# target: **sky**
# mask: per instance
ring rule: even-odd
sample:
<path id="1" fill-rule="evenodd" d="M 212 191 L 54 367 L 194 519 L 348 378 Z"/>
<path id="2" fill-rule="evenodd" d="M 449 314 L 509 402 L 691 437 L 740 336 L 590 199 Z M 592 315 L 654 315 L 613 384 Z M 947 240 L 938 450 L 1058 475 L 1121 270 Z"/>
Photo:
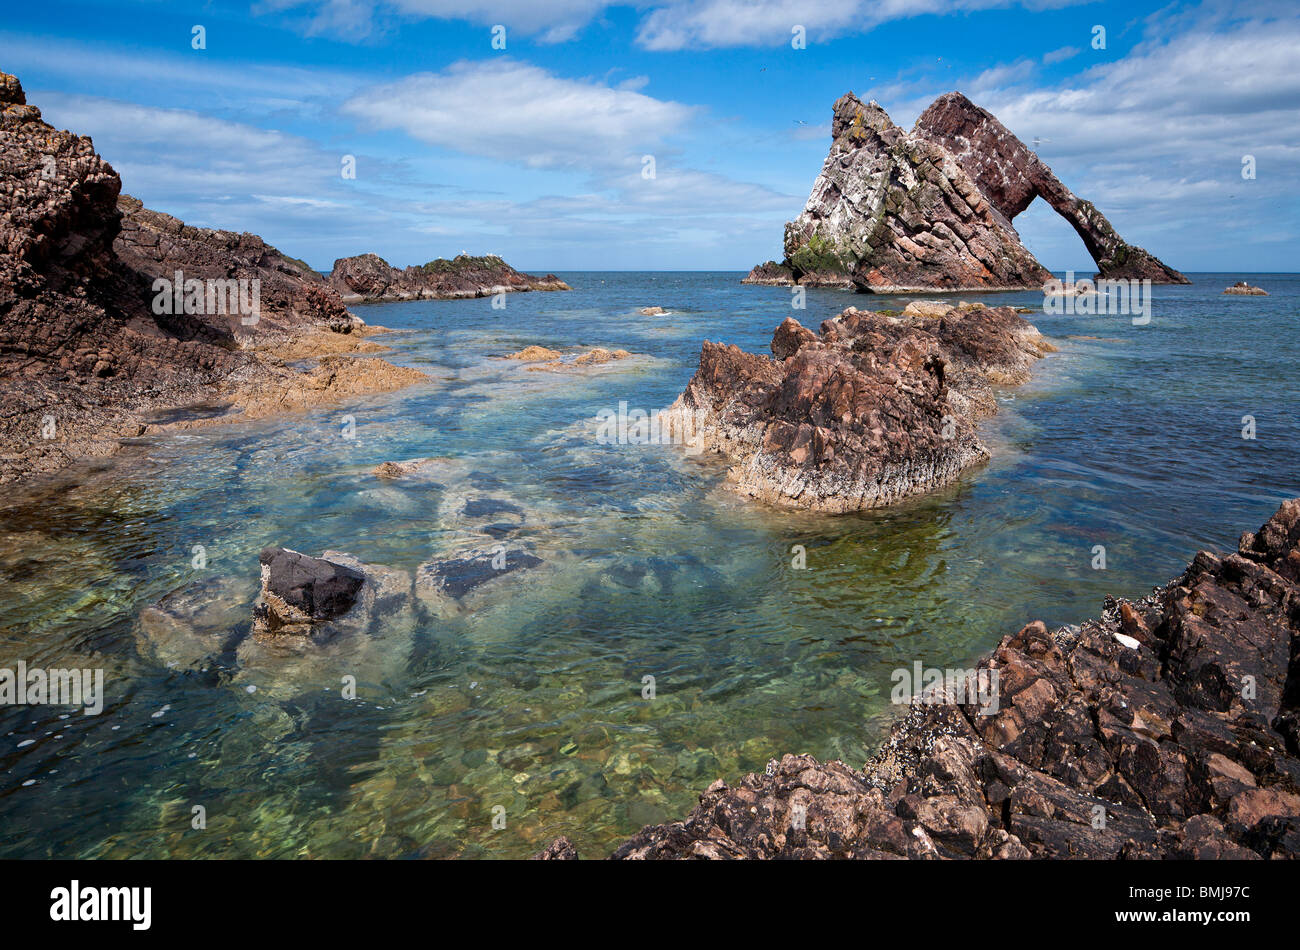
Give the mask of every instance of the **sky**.
<path id="1" fill-rule="evenodd" d="M 781 254 L 784 223 L 799 214 L 829 149 L 831 104 L 847 90 L 876 101 L 905 129 L 940 94 L 959 89 L 1029 143 L 1075 193 L 1094 202 L 1124 237 L 1183 271 L 1294 272 L 1300 235 L 1300 6 L 1292 0 L 1197 4 L 1055 0 L 651 0 L 617 5 L 596 0 L 281 0 L 181 2 L 162 0 L 76 0 L 8 5 L 0 26 L 0 70 L 16 74 L 49 123 L 88 136 L 123 178 L 123 191 L 195 225 L 251 232 L 324 271 L 339 257 L 374 251 L 398 267 L 461 253 L 495 253 L 524 270 L 743 270 Z M 1040 200 L 1014 221 L 1026 245 L 1048 268 L 1093 272 L 1079 237 Z"/>

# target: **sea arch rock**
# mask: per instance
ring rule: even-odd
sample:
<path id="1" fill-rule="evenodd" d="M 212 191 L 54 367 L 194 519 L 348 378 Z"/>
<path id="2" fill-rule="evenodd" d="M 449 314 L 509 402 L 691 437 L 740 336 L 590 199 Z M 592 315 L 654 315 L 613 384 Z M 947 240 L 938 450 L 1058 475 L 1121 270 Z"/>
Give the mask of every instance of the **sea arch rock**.
<path id="1" fill-rule="evenodd" d="M 1125 242 L 1101 212 L 1090 202 L 1076 197 L 1040 158 L 988 111 L 978 106 L 961 93 L 954 91 L 936 99 L 917 120 L 914 132 L 945 148 L 971 177 L 995 210 L 1010 222 L 1040 196 L 1075 229 L 1097 265 L 1101 279 L 1149 279 L 1157 283 L 1189 283 L 1188 279 L 1142 248 Z"/>
<path id="2" fill-rule="evenodd" d="M 1187 279 L 1140 247 L 1126 243 L 1094 205 L 1072 194 L 1043 161 L 990 114 L 956 91 L 939 98 L 922 115 L 910 133 L 897 126 L 876 102 L 863 103 L 851 91 L 834 103 L 831 149 L 801 214 L 785 227 L 784 264 L 759 265 L 746 281 L 753 283 L 802 283 L 835 275 L 862 292 L 889 292 L 1027 289 L 1039 287 L 1052 276 L 1022 243 L 1011 221 L 1040 196 L 1074 227 L 1096 261 L 1100 277 L 1149 279 L 1163 283 L 1188 283 Z"/>

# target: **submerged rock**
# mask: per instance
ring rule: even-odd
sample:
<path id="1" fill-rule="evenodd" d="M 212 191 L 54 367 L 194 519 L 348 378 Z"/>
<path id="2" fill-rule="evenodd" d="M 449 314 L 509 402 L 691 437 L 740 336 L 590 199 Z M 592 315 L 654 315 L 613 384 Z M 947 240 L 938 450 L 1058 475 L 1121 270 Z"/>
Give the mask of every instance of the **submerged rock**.
<path id="1" fill-rule="evenodd" d="M 1096 287 L 1089 280 L 1074 282 L 1062 282 L 1050 281 L 1046 283 L 1042 289 L 1045 297 L 1054 297 L 1058 296 L 1071 297 L 1093 296 L 1098 294 Z"/>
<path id="2" fill-rule="evenodd" d="M 876 102 L 864 104 L 850 92 L 834 103 L 831 150 L 801 214 L 785 227 L 784 262 L 758 265 L 746 279 L 748 283 L 850 285 L 864 292 L 907 292 L 928 289 L 1026 289 L 1041 286 L 1051 275 L 1023 245 L 1010 222 L 1040 196 L 1075 228 L 1096 262 L 1102 278 L 1148 278 L 1158 282 L 1187 283 L 1187 279 L 1140 248 L 1124 242 L 1093 205 L 1074 196 L 1034 153 L 992 116 L 957 92 L 940 97 L 923 113 L 910 133 L 896 126 Z"/>
<path id="3" fill-rule="evenodd" d="M 141 612 L 136 633 L 137 647 L 141 655 L 169 668 L 190 668 L 234 646 L 249 629 L 248 606 L 255 595 L 256 587 L 250 579 L 218 576 L 199 580 L 174 590 Z"/>
<path id="4" fill-rule="evenodd" d="M 519 351 L 505 357 L 506 359 L 530 362 L 553 360 L 559 359 L 562 354 L 558 351 L 536 345 L 531 345 Z"/>
<path id="5" fill-rule="evenodd" d="M 581 367 L 599 366 L 605 364 L 630 358 L 632 354 L 628 351 L 623 349 L 609 350 L 602 347 L 596 347 L 571 359 L 561 358 L 561 354 L 556 353 L 556 358 L 540 364 L 528 367 L 529 371 L 559 372 L 575 370 Z"/>
<path id="6" fill-rule="evenodd" d="M 789 317 L 775 332 L 771 346 L 775 359 L 743 352 L 738 347 L 705 342 L 697 372 L 681 396 L 660 418 L 671 436 L 680 431 L 734 462 L 728 479 L 735 491 L 779 506 L 845 512 L 882 506 L 951 483 L 965 468 L 989 456 L 976 434 L 975 419 L 997 410 L 990 386 L 1023 384 L 1034 361 L 1052 348 L 1033 327 L 1009 308 L 972 307 L 965 310 L 950 307 L 942 317 L 905 316 L 896 318 L 850 308 L 822 325 L 819 335 Z"/>
<path id="7" fill-rule="evenodd" d="M 628 358 L 631 354 L 627 350 L 619 349 L 611 351 L 600 347 L 596 347 L 584 354 L 578 356 L 574 362 L 578 365 L 599 364 Z"/>
<path id="8" fill-rule="evenodd" d="M 421 565 L 415 579 L 417 595 L 425 599 L 460 602 L 483 587 L 519 571 L 527 571 L 542 565 L 544 561 L 524 548 L 501 545 L 492 548 L 463 550 Z"/>
<path id="9" fill-rule="evenodd" d="M 413 647 L 417 621 L 411 573 L 365 562 L 343 552 L 325 551 L 320 558 L 274 556 L 298 554 L 284 549 L 268 549 L 270 565 L 263 563 L 263 574 L 272 569 L 263 592 L 266 607 L 273 609 L 278 623 L 287 604 L 290 618 L 311 617 L 310 621 L 297 619 L 273 629 L 262 627 L 240 643 L 236 652 L 239 669 L 232 682 L 239 687 L 255 686 L 258 692 L 274 699 L 287 699 L 307 691 L 339 687 L 341 676 L 352 676 L 358 683 L 377 684 L 395 683 L 405 674 Z"/>
<path id="10" fill-rule="evenodd" d="M 443 460 L 429 457 L 397 461 L 385 461 L 371 470 L 371 474 L 380 478 L 390 479 L 399 478 L 426 471 L 434 467 Z"/>
<path id="11" fill-rule="evenodd" d="M 1267 292 L 1261 288 L 1249 284 L 1245 281 L 1240 281 L 1225 289 L 1224 294 L 1229 295 L 1241 295 L 1268 296 Z"/>
<path id="12" fill-rule="evenodd" d="M 1223 557 L 1201 551 L 1181 576 L 1142 601 L 1109 603 L 1100 620 L 1051 632 L 1036 622 L 1003 639 L 990 656 L 976 664 L 977 673 L 999 673 L 993 704 L 937 693 L 910 705 L 878 753 L 861 770 L 803 755 L 786 755 L 734 785 L 715 780 L 686 819 L 644 828 L 614 851 L 613 858 L 1094 858 L 1300 858 L 1300 696 L 1294 688 L 1300 664 L 1300 498 L 1286 502 L 1259 532 L 1244 534 L 1236 552 Z M 572 857 L 572 847 L 556 841 L 543 854 Z"/>

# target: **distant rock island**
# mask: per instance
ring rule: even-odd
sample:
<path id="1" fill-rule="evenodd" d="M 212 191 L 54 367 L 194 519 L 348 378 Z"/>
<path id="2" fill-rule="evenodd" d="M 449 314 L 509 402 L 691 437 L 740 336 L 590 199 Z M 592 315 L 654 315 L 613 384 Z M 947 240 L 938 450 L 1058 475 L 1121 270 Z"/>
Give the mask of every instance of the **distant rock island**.
<path id="1" fill-rule="evenodd" d="M 345 304 L 379 301 L 398 301 L 422 299 L 459 299 L 491 296 L 501 292 L 558 291 L 572 289 L 553 274 L 537 277 L 519 272 L 496 255 L 478 256 L 460 255 L 450 260 L 440 258 L 421 265 L 398 269 L 374 253 L 335 260 L 328 282 L 340 295 Z"/>
<path id="2" fill-rule="evenodd" d="M 958 291 L 1027 289 L 1041 287 L 1052 275 L 1023 245 L 1011 222 L 1039 196 L 1072 225 L 1096 263 L 1099 277 L 1109 279 L 1149 279 L 1157 283 L 1189 283 L 1188 279 L 1136 245 L 1126 243 L 1093 204 L 1074 195 L 1032 151 L 991 114 L 956 91 L 940 97 L 925 110 L 910 133 L 896 126 L 876 102 L 864 104 L 851 91 L 833 105 L 832 147 L 802 213 L 785 227 L 784 260 L 757 265 L 745 283 L 850 287 L 863 292 L 891 293 L 941 290 Z"/>

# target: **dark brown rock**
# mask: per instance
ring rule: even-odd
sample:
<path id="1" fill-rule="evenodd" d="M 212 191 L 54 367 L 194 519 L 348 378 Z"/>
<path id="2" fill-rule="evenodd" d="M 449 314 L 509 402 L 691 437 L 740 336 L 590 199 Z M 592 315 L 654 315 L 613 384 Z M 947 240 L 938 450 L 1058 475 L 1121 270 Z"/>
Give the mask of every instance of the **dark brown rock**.
<path id="1" fill-rule="evenodd" d="M 262 602 L 255 615 L 257 629 L 268 633 L 299 632 L 313 624 L 335 619 L 352 609 L 366 577 L 361 571 L 326 559 L 313 557 L 285 548 L 267 548 L 261 552 L 259 560 L 261 565 Z"/>
<path id="2" fill-rule="evenodd" d="M 562 836 L 552 841 L 543 851 L 534 856 L 534 860 L 578 860 L 579 856 L 575 847 L 566 836 Z"/>
<path id="3" fill-rule="evenodd" d="M 796 271 L 792 266 L 770 261 L 755 267 L 741 282 L 762 285 L 818 287 L 844 289 L 852 289 L 854 285 L 851 277 L 840 268 Z"/>
<path id="4" fill-rule="evenodd" d="M 120 225 L 116 205 L 121 183 L 115 171 L 96 154 L 90 139 L 50 128 L 35 106 L 27 105 L 18 79 L 0 73 L 0 380 L 0 437 L 8 448 L 0 463 L 0 482 L 35 472 L 54 471 L 78 456 L 107 454 L 117 448 L 116 438 L 140 433 L 140 422 L 118 411 L 197 401 L 208 385 L 251 364 L 251 358 L 216 344 L 201 322 L 188 318 L 162 319 L 151 313 L 149 281 L 118 261 L 112 246 Z"/>
<path id="5" fill-rule="evenodd" d="M 117 257 L 140 275 L 171 280 L 179 270 L 187 280 L 258 280 L 260 311 L 256 324 L 246 326 L 240 314 L 207 314 L 202 317 L 218 338 L 231 340 L 241 347 L 263 346 L 290 338 L 309 328 L 345 334 L 364 328 L 364 322 L 347 311 L 338 293 L 326 283 L 324 277 L 303 263 L 280 252 L 257 235 L 193 227 L 172 216 L 144 208 L 139 200 L 123 194 L 118 200 L 122 227 L 113 244 Z"/>

